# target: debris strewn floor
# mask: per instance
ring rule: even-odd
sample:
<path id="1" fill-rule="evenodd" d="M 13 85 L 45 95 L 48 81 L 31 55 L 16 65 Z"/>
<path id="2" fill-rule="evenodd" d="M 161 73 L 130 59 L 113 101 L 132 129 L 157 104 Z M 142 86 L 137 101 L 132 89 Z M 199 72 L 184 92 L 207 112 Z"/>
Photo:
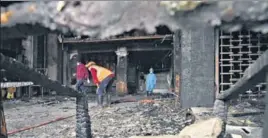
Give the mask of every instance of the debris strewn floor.
<path id="1" fill-rule="evenodd" d="M 114 104 L 110 107 L 102 108 L 104 109 L 98 108 L 92 96 L 89 100 L 89 108 L 92 124 L 93 138 L 127 138 L 131 136 L 138 136 L 173 135 L 178 134 L 187 124 L 191 124 L 194 119 L 186 116 L 186 110 L 179 109 L 175 104 L 174 99 L 165 98 L 161 99 L 147 99 L 145 100 L 139 97 L 139 102 L 133 102 L 131 97 L 126 98 L 131 100 L 127 102 L 122 99 L 123 103 Z M 46 97 L 44 98 L 34 98 L 28 101 L 5 102 L 5 113 L 9 132 L 29 126 L 37 125 L 47 121 L 53 120 L 59 117 L 67 117 L 75 114 L 75 98 L 53 97 Z M 66 119 L 32 129 L 9 135 L 10 138 L 75 138 L 75 117 Z M 229 118 L 228 124 L 235 124 L 232 122 L 237 122 L 240 120 L 246 120 L 249 122 L 253 122 L 257 126 L 261 126 L 258 121 L 262 120 L 257 116 L 252 117 L 247 117 Z M 257 110 L 257 108 L 249 108 L 246 103 L 240 103 L 239 105 L 229 107 L 231 112 L 241 110 L 243 105 L 243 110 Z M 212 115 L 210 113 L 206 113 L 201 115 L 199 115 L 208 118 Z M 244 123 L 242 124 L 246 125 L 248 124 Z"/>
<path id="2" fill-rule="evenodd" d="M 96 138 L 126 138 L 135 135 L 143 135 L 176 134 L 183 128 L 185 124 L 190 123 L 185 118 L 185 110 L 181 110 L 175 107 L 174 100 L 169 100 L 155 100 L 152 102 L 132 102 L 116 104 L 102 109 L 96 108 L 94 102 L 89 103 L 91 120 L 92 122 L 93 136 Z M 46 100 L 36 99 L 31 100 L 28 102 L 18 101 L 15 103 L 6 103 L 6 108 L 5 113 L 9 131 L 19 129 L 27 126 L 36 125 L 49 120 L 52 120 L 58 117 L 66 117 L 75 114 L 75 100 L 66 98 L 60 101 L 54 99 L 54 103 L 50 101 L 44 102 L 39 102 Z M 11 138 L 52 138 L 50 137 L 59 138 L 75 138 L 75 117 L 73 117 L 68 119 L 56 122 L 43 126 L 11 135 L 8 136 Z"/>

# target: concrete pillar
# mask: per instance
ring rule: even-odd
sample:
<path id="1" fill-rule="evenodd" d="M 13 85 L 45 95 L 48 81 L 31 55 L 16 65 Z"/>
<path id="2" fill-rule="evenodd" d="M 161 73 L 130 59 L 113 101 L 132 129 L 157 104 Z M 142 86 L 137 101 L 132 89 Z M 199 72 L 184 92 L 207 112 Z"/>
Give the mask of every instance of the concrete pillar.
<path id="1" fill-rule="evenodd" d="M 58 78 L 58 36 L 55 34 L 48 34 L 47 37 L 47 50 L 48 54 L 47 52 L 48 69 L 48 77 L 53 80 L 57 80 Z"/>
<path id="2" fill-rule="evenodd" d="M 127 55 L 128 55 L 127 48 L 125 47 L 121 47 L 116 51 L 117 57 L 117 61 L 116 76 L 117 80 L 116 85 L 116 90 L 118 95 L 124 95 L 128 93 L 127 82 L 127 66 L 128 68 Z"/>
<path id="3" fill-rule="evenodd" d="M 197 24 L 192 26 L 182 28 L 181 33 L 180 42 L 181 40 L 181 75 L 179 78 L 180 82 L 180 103 L 183 108 L 187 108 L 195 106 L 202 106 L 209 107 L 213 106 L 213 104 L 215 97 L 214 87 L 215 71 L 214 72 L 215 66 L 215 53 L 214 55 L 215 49 L 215 37 L 214 28 L 212 27 L 199 24 L 198 26 Z"/>
<path id="4" fill-rule="evenodd" d="M 69 59 L 68 61 L 68 55 L 67 50 L 64 50 L 63 53 L 63 63 L 62 72 L 63 78 L 62 76 L 63 80 L 63 84 L 67 86 L 68 84 L 69 86 L 68 81 L 69 83 L 68 78 L 68 63 Z"/>
<path id="5" fill-rule="evenodd" d="M 26 59 L 25 60 L 27 61 L 25 61 L 28 67 L 32 68 L 36 65 L 35 62 L 37 60 L 36 56 L 37 50 L 36 52 L 37 48 L 36 41 L 37 43 L 37 41 L 35 36 L 27 36 L 25 40 L 24 38 L 22 41 L 22 45 L 25 50 L 23 54 L 24 55 Z M 31 97 L 32 95 L 32 89 L 30 85 L 27 89 L 28 96 Z"/>
<path id="6" fill-rule="evenodd" d="M 25 57 L 26 63 L 29 67 L 33 68 L 34 59 L 33 54 L 34 56 L 33 52 L 34 54 L 34 40 L 33 42 L 34 37 L 32 36 L 28 36 L 27 38 L 22 40 L 22 45 L 25 50 L 23 54 Z"/>

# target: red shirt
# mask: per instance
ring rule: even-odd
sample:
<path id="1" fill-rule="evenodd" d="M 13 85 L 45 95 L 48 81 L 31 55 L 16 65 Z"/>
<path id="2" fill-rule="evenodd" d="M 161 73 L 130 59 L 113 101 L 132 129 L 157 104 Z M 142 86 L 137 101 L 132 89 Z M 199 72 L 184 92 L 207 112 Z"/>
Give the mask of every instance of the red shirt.
<path id="1" fill-rule="evenodd" d="M 90 69 L 90 70 L 94 83 L 98 85 L 100 82 L 98 79 L 97 74 L 97 70 L 93 68 Z"/>
<path id="2" fill-rule="evenodd" d="M 89 76 L 87 69 L 84 64 L 81 64 L 77 65 L 76 77 L 78 79 L 76 80 L 87 79 Z"/>

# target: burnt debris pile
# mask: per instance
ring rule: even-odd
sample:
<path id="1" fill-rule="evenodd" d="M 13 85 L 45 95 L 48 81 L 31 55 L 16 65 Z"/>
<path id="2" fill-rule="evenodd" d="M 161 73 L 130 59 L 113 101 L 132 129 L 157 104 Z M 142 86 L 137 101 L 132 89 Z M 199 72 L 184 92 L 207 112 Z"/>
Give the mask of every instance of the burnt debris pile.
<path id="1" fill-rule="evenodd" d="M 107 137 L 120 138 L 125 138 L 136 135 L 143 136 L 153 135 L 172 134 L 178 134 L 185 126 L 185 125 L 189 124 L 194 121 L 190 118 L 186 118 L 186 110 L 179 109 L 174 105 L 174 101 L 169 100 L 165 99 L 166 100 L 156 101 L 156 100 L 149 102 L 136 102 L 124 104 L 125 103 L 119 104 L 111 108 L 107 108 L 103 110 L 97 109 L 92 109 L 90 115 L 91 113 L 92 122 L 93 136 L 101 138 Z"/>

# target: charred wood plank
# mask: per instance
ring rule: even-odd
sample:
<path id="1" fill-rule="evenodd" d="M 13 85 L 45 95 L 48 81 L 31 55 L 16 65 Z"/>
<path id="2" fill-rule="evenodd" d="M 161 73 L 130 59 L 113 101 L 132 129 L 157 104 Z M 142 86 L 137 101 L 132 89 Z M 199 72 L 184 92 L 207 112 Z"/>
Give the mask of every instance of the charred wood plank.
<path id="1" fill-rule="evenodd" d="M 180 39 L 181 35 L 179 31 L 177 31 L 174 33 L 173 40 L 173 69 L 174 75 L 173 77 L 175 78 L 173 83 L 174 91 L 177 96 L 176 99 L 176 103 L 179 103 L 180 102 L 180 98 L 181 80 L 180 81 L 181 77 L 181 57 L 182 59 L 181 50 Z"/>
<path id="2" fill-rule="evenodd" d="M 3 138 L 7 138 L 7 134 L 6 123 L 4 114 L 4 110 L 2 100 L 3 100 L 2 97 L 2 91 L 0 91 L 0 137 Z M 0 72 L 0 79 L 2 79 L 3 75 L 2 76 L 2 72 Z M 1 87 L 0 85 L 0 90 L 2 90 Z"/>
<path id="3" fill-rule="evenodd" d="M 75 97 L 80 95 L 79 92 L 78 92 L 73 89 L 63 85 L 57 81 L 54 81 L 48 78 L 44 75 L 35 71 L 35 70 L 24 65 L 23 63 L 19 62 L 12 58 L 5 56 L 1 53 L 0 54 L 0 65 L 1 67 L 9 72 L 13 72 L 12 73 L 20 76 L 20 78 L 27 80 L 29 80 L 36 84 L 42 85 L 44 87 L 56 91 L 58 95 L 62 95 Z"/>
<path id="4" fill-rule="evenodd" d="M 246 91 L 251 88 L 255 85 L 260 82 L 265 81 L 265 74 L 267 73 L 268 67 L 268 50 L 266 50 L 256 61 L 245 70 L 244 75 L 240 80 L 235 83 L 235 85 L 224 92 L 218 95 L 217 99 L 227 101 L 234 98 L 239 97 L 237 96 L 241 93 L 247 92 Z"/>

